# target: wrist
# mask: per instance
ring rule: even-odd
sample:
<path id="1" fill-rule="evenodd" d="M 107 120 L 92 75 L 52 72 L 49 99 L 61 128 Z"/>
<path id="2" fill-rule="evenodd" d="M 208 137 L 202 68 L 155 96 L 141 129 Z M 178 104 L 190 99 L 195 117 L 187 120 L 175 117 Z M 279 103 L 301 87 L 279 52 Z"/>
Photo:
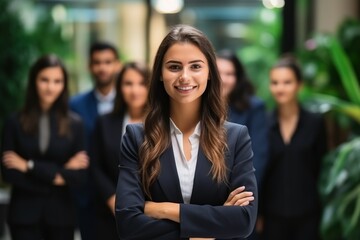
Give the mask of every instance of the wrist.
<path id="1" fill-rule="evenodd" d="M 26 164 L 26 170 L 29 171 L 33 170 L 34 168 L 34 161 L 30 159 L 29 159 Z"/>

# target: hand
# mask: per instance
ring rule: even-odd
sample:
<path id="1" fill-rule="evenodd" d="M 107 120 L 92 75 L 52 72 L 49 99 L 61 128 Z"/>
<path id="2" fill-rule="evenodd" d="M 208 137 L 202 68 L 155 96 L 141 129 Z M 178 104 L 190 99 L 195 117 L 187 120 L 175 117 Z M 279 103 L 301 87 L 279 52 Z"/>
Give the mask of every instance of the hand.
<path id="1" fill-rule="evenodd" d="M 88 156 L 85 151 L 81 151 L 77 153 L 74 156 L 68 160 L 64 166 L 66 169 L 75 170 L 79 170 L 88 168 L 89 164 L 89 160 Z"/>
<path id="2" fill-rule="evenodd" d="M 107 204 L 110 209 L 115 216 L 115 194 L 113 195 L 107 200 Z"/>
<path id="3" fill-rule="evenodd" d="M 256 224 L 256 227 L 255 228 L 257 233 L 262 233 L 264 229 L 264 217 L 262 216 L 258 216 Z"/>
<path id="4" fill-rule="evenodd" d="M 176 203 L 166 202 L 158 202 L 146 201 L 145 203 L 144 210 L 144 214 L 150 217 L 157 219 L 166 219 L 179 223 L 180 221 L 180 204 Z"/>
<path id="5" fill-rule="evenodd" d="M 245 188 L 244 186 L 237 188 L 230 193 L 228 197 L 228 198 L 224 204 L 224 206 L 246 206 L 250 204 L 251 203 L 249 202 L 254 200 L 253 193 L 251 192 L 245 191 L 244 192 Z"/>
<path id="6" fill-rule="evenodd" d="M 21 157 L 16 153 L 13 151 L 5 151 L 3 154 L 3 163 L 6 168 L 11 169 L 15 169 L 19 171 L 24 173 L 28 171 L 27 166 L 27 161 Z"/>
<path id="7" fill-rule="evenodd" d="M 57 173 L 55 176 L 54 181 L 53 179 L 53 184 L 57 186 L 61 186 L 65 185 L 65 181 L 63 177 L 59 174 Z"/>

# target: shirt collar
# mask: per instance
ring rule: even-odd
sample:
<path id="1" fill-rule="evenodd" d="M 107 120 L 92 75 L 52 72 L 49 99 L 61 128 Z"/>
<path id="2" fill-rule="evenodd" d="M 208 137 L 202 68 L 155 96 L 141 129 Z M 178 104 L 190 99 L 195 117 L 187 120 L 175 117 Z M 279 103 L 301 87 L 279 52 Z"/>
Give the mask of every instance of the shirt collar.
<path id="1" fill-rule="evenodd" d="M 175 133 L 176 134 L 182 134 L 181 130 L 178 128 L 171 118 L 170 119 L 170 130 L 171 134 Z M 201 127 L 200 120 L 197 124 L 193 133 L 192 136 L 194 135 L 195 136 L 200 136 L 201 131 Z"/>
<path id="2" fill-rule="evenodd" d="M 269 125 L 271 128 L 278 127 L 279 125 L 278 108 L 277 108 L 270 114 L 269 121 Z M 305 111 L 303 107 L 300 104 L 299 109 L 299 115 L 298 126 L 300 126 L 302 124 L 304 116 Z"/>
<path id="3" fill-rule="evenodd" d="M 96 98 L 99 102 L 109 102 L 114 101 L 116 94 L 116 92 L 114 88 L 106 95 L 103 95 L 101 92 L 96 89 L 95 89 L 94 93 Z"/>

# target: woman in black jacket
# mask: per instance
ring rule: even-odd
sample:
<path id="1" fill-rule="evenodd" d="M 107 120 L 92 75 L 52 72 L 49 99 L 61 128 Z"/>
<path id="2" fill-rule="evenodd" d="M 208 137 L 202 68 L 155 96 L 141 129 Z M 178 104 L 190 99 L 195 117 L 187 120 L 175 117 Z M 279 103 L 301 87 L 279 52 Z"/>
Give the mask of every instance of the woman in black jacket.
<path id="1" fill-rule="evenodd" d="M 37 239 L 73 239 L 75 222 L 75 211 L 70 187 L 84 183 L 89 160 L 84 150 L 84 136 L 82 123 L 78 117 L 68 111 L 68 75 L 61 61 L 55 55 L 47 55 L 38 59 L 30 70 L 25 105 L 21 111 L 9 117 L 4 126 L 2 152 L 2 172 L 4 180 L 12 185 L 11 198 L 8 215 L 8 222 L 12 239 Z"/>
<path id="2" fill-rule="evenodd" d="M 270 72 L 270 90 L 277 104 L 277 109 L 271 114 L 269 133 L 269 164 L 265 174 L 261 205 L 264 218 L 264 239 L 293 240 L 299 239 L 315 240 L 320 238 L 318 234 L 321 210 L 317 188 L 321 162 L 326 150 L 326 139 L 324 122 L 320 115 L 309 112 L 301 107 L 297 97 L 302 85 L 301 71 L 296 61 L 291 56 L 286 56 L 278 61 L 272 68 Z"/>
<path id="3" fill-rule="evenodd" d="M 95 129 L 94 134 L 91 158 L 91 171 L 97 188 L 96 201 L 96 214 L 97 218 L 96 231 L 96 239 L 118 239 L 114 214 L 115 202 L 115 194 L 118 175 L 119 153 L 122 135 L 125 133 L 125 128 L 127 124 L 132 123 L 143 122 L 146 112 L 148 92 L 148 87 L 150 71 L 146 65 L 138 62 L 129 62 L 124 65 L 117 78 L 116 87 L 117 94 L 116 95 L 113 112 L 100 117 L 97 122 Z"/>

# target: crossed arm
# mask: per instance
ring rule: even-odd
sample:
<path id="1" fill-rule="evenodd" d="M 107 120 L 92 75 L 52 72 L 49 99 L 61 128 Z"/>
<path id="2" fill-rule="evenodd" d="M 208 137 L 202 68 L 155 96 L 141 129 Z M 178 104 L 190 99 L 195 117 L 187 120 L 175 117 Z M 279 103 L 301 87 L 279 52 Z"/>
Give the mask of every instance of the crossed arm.
<path id="1" fill-rule="evenodd" d="M 3 165 L 8 169 L 12 169 L 20 171 L 21 173 L 25 173 L 29 171 L 30 171 L 28 163 L 29 160 L 26 160 L 13 151 L 5 151 L 3 154 Z M 77 153 L 68 160 L 63 167 L 64 169 L 69 170 L 80 170 L 85 169 L 87 168 L 89 164 L 89 160 L 87 155 L 85 151 L 80 151 Z M 66 185 L 67 184 L 64 178 L 58 171 L 53 179 L 53 185 L 60 186 Z"/>
<path id="2" fill-rule="evenodd" d="M 167 219 L 179 223 L 180 221 L 180 204 L 176 203 L 166 202 L 162 202 L 158 203 L 158 202 L 147 201 L 145 204 L 144 213 L 148 216 L 157 219 Z M 250 202 L 254 200 L 253 193 L 245 190 L 245 186 L 240 186 L 242 187 L 237 188 L 230 193 L 224 205 L 225 206 L 247 206 Z M 190 238 L 190 240 L 211 240 L 215 238 Z"/>

